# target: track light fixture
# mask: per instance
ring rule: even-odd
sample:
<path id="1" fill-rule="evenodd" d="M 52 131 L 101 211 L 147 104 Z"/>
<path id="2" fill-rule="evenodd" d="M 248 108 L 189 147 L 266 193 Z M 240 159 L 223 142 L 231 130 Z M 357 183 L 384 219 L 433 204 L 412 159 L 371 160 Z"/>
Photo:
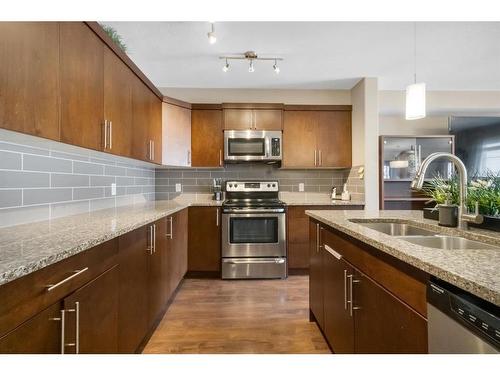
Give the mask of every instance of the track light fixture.
<path id="1" fill-rule="evenodd" d="M 209 43 L 211 44 L 215 44 L 217 40 L 216 36 L 215 31 L 214 23 L 212 21 L 211 24 L 211 31 L 207 33 Z"/>
<path id="2" fill-rule="evenodd" d="M 226 58 L 225 64 L 222 69 L 224 71 L 222 72 L 227 72 L 229 69 L 229 64 Z"/>
<path id="3" fill-rule="evenodd" d="M 244 60 L 249 61 L 249 66 L 248 71 L 252 74 L 255 70 L 254 62 L 257 60 L 270 61 L 274 61 L 273 69 L 276 74 L 280 74 L 280 69 L 278 65 L 278 61 L 283 61 L 283 58 L 279 57 L 260 57 L 253 51 L 248 51 L 241 55 L 236 55 L 220 56 L 219 59 L 225 60 L 225 64 L 222 69 L 226 73 L 229 69 L 228 60 Z"/>

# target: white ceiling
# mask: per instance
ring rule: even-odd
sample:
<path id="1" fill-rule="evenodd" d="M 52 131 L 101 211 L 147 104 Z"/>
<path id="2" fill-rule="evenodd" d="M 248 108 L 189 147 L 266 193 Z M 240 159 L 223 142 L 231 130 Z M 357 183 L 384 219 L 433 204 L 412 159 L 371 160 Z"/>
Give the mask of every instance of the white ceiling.
<path id="1" fill-rule="evenodd" d="M 349 89 L 362 77 L 378 77 L 380 90 L 402 90 L 413 80 L 414 60 L 413 23 L 403 22 L 222 22 L 215 24 L 217 43 L 211 46 L 207 41 L 208 22 L 102 22 L 114 27 L 122 36 L 128 47 L 128 53 L 132 59 L 158 87 L 232 88 L 335 89 Z M 451 22 L 417 23 L 417 80 L 426 82 L 429 90 L 500 90 L 500 22 L 455 23 Z M 281 64 L 281 73 L 277 76 L 272 69 L 272 62 L 259 61 L 255 63 L 256 72 L 249 73 L 247 64 L 242 61 L 231 61 L 231 70 L 225 74 L 221 69 L 223 64 L 217 57 L 221 55 L 242 53 L 248 50 L 254 50 L 261 56 L 278 55 L 285 59 Z"/>

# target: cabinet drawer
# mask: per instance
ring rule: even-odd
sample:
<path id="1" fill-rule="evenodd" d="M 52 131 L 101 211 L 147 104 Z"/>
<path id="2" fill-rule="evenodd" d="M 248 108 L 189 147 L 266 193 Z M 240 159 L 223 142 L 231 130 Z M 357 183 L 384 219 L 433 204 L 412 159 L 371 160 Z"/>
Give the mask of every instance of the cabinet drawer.
<path id="1" fill-rule="evenodd" d="M 117 245 L 117 239 L 114 239 L 75 255 L 4 285 L 0 287 L 0 335 L 1 336 L 18 326 L 44 309 L 60 300 L 72 292 L 97 276 L 116 263 Z M 49 292 L 48 288 L 50 285 L 54 286 Z"/>

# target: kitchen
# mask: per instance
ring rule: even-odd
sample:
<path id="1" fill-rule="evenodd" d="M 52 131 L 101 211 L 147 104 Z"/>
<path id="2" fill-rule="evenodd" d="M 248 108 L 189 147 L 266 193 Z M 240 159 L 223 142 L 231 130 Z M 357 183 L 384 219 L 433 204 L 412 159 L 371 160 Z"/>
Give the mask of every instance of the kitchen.
<path id="1" fill-rule="evenodd" d="M 434 36 L 450 44 L 439 56 L 456 56 L 465 49 L 481 52 L 500 30 L 499 23 L 356 22 L 144 22 L 46 21 L 42 22 L 0 22 L 0 336 L 0 353 L 93 354 L 269 354 L 360 354 L 497 353 L 500 349 L 500 237 L 498 226 L 500 184 L 496 140 L 500 139 L 498 88 L 487 65 L 499 58 L 498 51 L 490 51 L 473 80 L 455 70 L 450 73 L 458 83 L 451 85 L 427 44 Z M 318 35 L 337 35 L 338 51 L 321 52 L 313 43 Z M 333 59 L 343 52 L 353 61 L 371 57 L 373 69 Z M 399 57 L 404 71 L 387 71 L 384 64 Z M 360 50 L 340 39 L 342 31 L 364 46 Z M 368 47 L 390 35 L 400 36 L 377 44 L 384 54 Z M 298 43 L 289 36 L 299 28 Z M 471 58 L 463 64 L 478 64 Z"/>

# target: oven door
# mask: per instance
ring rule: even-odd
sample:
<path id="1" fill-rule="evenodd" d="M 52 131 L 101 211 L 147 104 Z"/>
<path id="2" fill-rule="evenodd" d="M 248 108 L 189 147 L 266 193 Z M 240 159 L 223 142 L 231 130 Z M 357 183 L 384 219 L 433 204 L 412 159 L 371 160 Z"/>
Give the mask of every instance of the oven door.
<path id="1" fill-rule="evenodd" d="M 224 213 L 222 216 L 222 257 L 282 257 L 286 256 L 286 248 L 285 213 L 273 213 Z"/>

